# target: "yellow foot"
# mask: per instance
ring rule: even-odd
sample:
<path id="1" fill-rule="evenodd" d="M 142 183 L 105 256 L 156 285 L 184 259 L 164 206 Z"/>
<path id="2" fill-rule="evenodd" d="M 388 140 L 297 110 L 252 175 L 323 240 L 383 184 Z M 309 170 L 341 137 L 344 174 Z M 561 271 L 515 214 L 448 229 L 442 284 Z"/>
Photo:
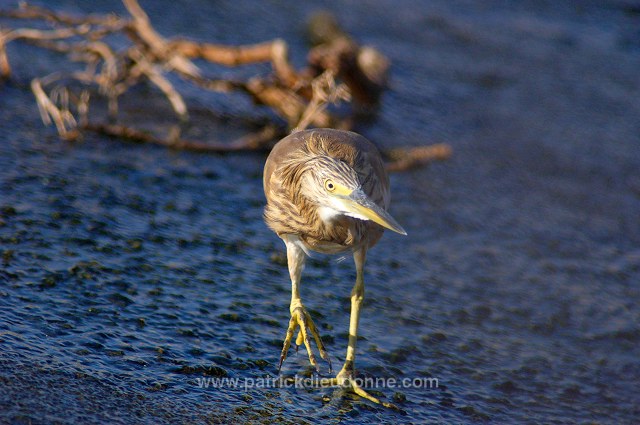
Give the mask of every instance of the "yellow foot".
<path id="1" fill-rule="evenodd" d="M 303 306 L 295 308 L 292 313 L 283 346 L 278 367 L 279 371 L 283 363 L 287 356 L 295 330 L 299 327 L 299 333 L 296 339 L 296 345 L 304 344 L 308 353 L 310 363 L 319 371 L 319 367 L 314 354 L 311 348 L 310 341 L 310 333 L 313 337 L 320 353 L 321 358 L 327 361 L 329 365 L 329 371 L 332 371 L 331 361 L 318 332 L 316 327 L 309 314 Z"/>
<path id="2" fill-rule="evenodd" d="M 336 377 L 328 380 L 328 386 L 339 386 L 352 391 L 359 396 L 372 402 L 394 410 L 402 410 L 392 403 L 382 401 L 365 391 L 356 381 L 353 377 L 353 373 L 343 367 Z"/>

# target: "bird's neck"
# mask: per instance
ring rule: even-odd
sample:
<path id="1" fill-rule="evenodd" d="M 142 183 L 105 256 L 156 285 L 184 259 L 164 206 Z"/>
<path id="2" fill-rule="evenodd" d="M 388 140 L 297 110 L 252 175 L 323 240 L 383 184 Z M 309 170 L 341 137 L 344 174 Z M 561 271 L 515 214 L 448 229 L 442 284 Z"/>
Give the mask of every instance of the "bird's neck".
<path id="1" fill-rule="evenodd" d="M 341 214 L 340 212 L 330 207 L 326 206 L 321 206 L 317 208 L 317 213 L 322 222 L 326 225 L 332 224 Z"/>

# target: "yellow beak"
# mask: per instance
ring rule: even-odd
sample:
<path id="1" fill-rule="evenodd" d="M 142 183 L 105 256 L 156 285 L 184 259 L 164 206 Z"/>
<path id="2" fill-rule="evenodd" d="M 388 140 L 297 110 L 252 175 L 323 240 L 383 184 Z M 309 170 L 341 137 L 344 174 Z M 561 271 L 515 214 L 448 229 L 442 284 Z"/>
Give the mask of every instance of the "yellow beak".
<path id="1" fill-rule="evenodd" d="M 344 205 L 353 215 L 364 217 L 386 228 L 403 235 L 408 235 L 402 227 L 392 216 L 374 202 L 360 189 L 357 189 L 352 191 L 349 195 L 342 197 L 344 201 Z"/>

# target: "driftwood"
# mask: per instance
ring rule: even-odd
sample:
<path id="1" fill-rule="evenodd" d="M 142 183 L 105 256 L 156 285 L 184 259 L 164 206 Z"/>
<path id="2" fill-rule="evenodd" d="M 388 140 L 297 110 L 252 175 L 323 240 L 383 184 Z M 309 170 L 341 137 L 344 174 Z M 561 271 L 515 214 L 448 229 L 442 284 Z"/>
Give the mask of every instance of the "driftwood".
<path id="1" fill-rule="evenodd" d="M 313 44 L 308 56 L 308 67 L 298 71 L 289 63 L 287 43 L 279 39 L 250 46 L 227 46 L 178 38 L 166 39 L 154 29 L 147 15 L 136 0 L 122 0 L 130 16 L 102 15 L 75 16 L 23 3 L 17 9 L 0 11 L 0 16 L 18 21 L 36 21 L 47 24 L 50 29 L 22 28 L 11 29 L 0 27 L 0 78 L 9 78 L 12 72 L 6 47 L 11 42 L 21 40 L 37 46 L 67 55 L 69 59 L 83 65 L 71 73 L 56 73 L 32 80 L 31 85 L 44 124 L 54 124 L 61 138 L 71 141 L 81 137 L 83 131 L 92 131 L 140 143 L 150 143 L 173 149 L 183 149 L 204 152 L 223 152 L 268 150 L 274 142 L 291 131 L 304 129 L 311 126 L 351 129 L 353 117 L 339 117 L 327 107 L 342 102 L 351 103 L 353 112 L 374 111 L 386 86 L 389 61 L 374 48 L 360 46 L 343 31 L 331 15 L 319 14 L 309 23 L 309 36 Z M 249 96 L 256 104 L 268 107 L 287 124 L 271 122 L 259 130 L 232 142 L 198 141 L 181 139 L 179 130 L 162 135 L 117 123 L 119 100 L 131 87 L 142 82 L 150 83 L 163 93 L 179 120 L 188 120 L 188 109 L 186 101 L 168 78 L 169 73 L 207 90 L 225 93 L 238 92 Z M 400 171 L 451 156 L 451 150 L 446 144 L 386 151 L 389 171 Z M 212 78 L 204 75 L 194 61 L 203 61 L 231 67 L 269 61 L 273 73 L 265 77 L 256 76 L 245 81 Z M 107 100 L 107 117 L 99 122 L 90 121 L 89 114 L 90 98 L 96 91 Z M 115 49 L 110 36 L 123 33 L 129 42 L 126 48 Z"/>

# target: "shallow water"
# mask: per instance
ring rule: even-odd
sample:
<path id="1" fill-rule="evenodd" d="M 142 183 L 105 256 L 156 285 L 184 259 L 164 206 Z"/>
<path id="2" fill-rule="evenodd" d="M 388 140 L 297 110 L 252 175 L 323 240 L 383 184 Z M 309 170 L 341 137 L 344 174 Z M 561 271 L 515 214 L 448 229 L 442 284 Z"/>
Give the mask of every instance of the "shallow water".
<path id="1" fill-rule="evenodd" d="M 438 388 L 378 388 L 374 393 L 401 406 L 402 412 L 390 411 L 332 389 L 242 387 L 277 377 L 276 366 L 288 318 L 289 284 L 282 243 L 262 222 L 261 154 L 214 156 L 175 152 L 89 135 L 79 144 L 60 143 L 51 128 L 42 128 L 27 82 L 44 73 L 58 60 L 46 54 L 20 58 L 13 46 L 16 79 L 0 90 L 0 262 L 0 421 L 16 423 L 87 422 L 308 423 L 327 422 L 386 423 L 635 423 L 640 417 L 640 289 L 640 76 L 640 10 L 625 2 L 581 2 L 562 6 L 539 2 L 372 2 L 321 2 L 322 6 L 339 12 L 342 23 L 359 41 L 378 47 L 393 60 L 392 82 L 377 120 L 358 129 L 378 145 L 391 147 L 444 141 L 453 145 L 454 157 L 448 162 L 392 176 L 392 214 L 410 234 L 406 237 L 388 233 L 369 254 L 357 365 L 362 378 L 438 378 Z M 142 2 L 160 32 L 228 43 L 251 43 L 282 36 L 290 44 L 295 63 L 304 62 L 303 21 L 319 3 L 249 2 L 241 5 L 194 2 Z M 305 269 L 302 293 L 338 368 L 346 350 L 350 291 L 355 276 L 352 262 L 316 255 Z M 254 111 L 244 99 L 211 97 L 181 86 L 192 102 L 230 114 Z M 283 376 L 312 374 L 303 348 L 284 363 Z M 218 117 L 207 125 L 212 134 L 231 139 L 240 129 Z M 199 378 L 238 378 L 239 388 L 199 388 Z M 156 125 L 167 125 L 129 101 L 129 115 Z M 149 89 L 137 93 L 158 109 L 167 107 Z M 95 2 L 91 11 L 123 10 L 106 2 Z M 67 2 L 50 2 L 73 12 L 90 11 Z M 259 67 L 227 73 L 254 73 Z"/>

